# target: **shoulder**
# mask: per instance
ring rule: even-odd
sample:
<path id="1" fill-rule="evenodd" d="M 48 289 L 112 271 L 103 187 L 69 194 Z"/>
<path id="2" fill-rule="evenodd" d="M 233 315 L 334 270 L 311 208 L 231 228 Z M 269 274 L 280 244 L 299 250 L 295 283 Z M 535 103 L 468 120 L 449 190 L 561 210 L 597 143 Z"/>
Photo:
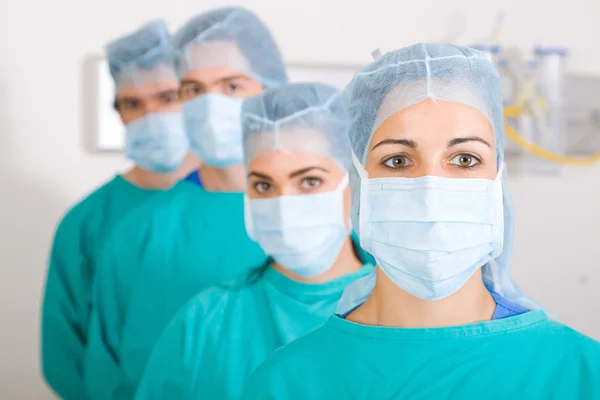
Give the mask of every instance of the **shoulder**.
<path id="1" fill-rule="evenodd" d="M 88 195 L 73 206 L 63 215 L 56 229 L 56 236 L 67 236 L 71 241 L 76 238 L 80 229 L 97 215 L 100 219 L 99 210 L 102 210 L 108 198 L 108 194 L 112 189 L 117 178 L 114 178 L 101 186 Z"/>
<path id="2" fill-rule="evenodd" d="M 235 312 L 227 312 L 231 309 L 242 303 L 246 303 L 245 299 L 248 297 L 250 291 L 248 286 L 236 282 L 229 285 L 221 285 L 208 288 L 203 290 L 186 303 L 177 313 L 173 321 L 176 324 L 185 327 L 187 337 L 193 338 L 194 337 L 198 338 L 207 331 L 218 332 L 221 325 L 229 318 L 237 316 Z"/>
<path id="3" fill-rule="evenodd" d="M 288 373 L 293 373 L 294 369 L 306 362 L 319 364 L 320 357 L 327 354 L 321 350 L 327 348 L 334 339 L 335 332 L 326 324 L 320 326 L 303 336 L 279 348 L 271 354 L 261 366 L 257 369 L 253 375 L 257 380 L 276 378 L 275 374 L 281 374 L 285 376 Z"/>
<path id="4" fill-rule="evenodd" d="M 587 351 L 593 351 L 596 357 L 599 357 L 599 363 L 600 361 L 600 342 L 597 341 L 583 334 L 568 326 L 553 320 L 547 320 L 546 323 L 541 326 L 540 332 L 543 337 L 553 342 L 560 343 L 566 346 L 571 350 L 581 349 Z"/>
<path id="5" fill-rule="evenodd" d="M 324 324 L 304 336 L 274 351 L 252 374 L 249 380 L 244 400 L 275 398 L 279 399 L 318 398 L 329 398 L 325 397 L 318 397 L 316 391 L 320 392 L 324 390 L 323 380 L 327 380 L 329 368 L 338 368 L 332 361 L 329 351 L 332 347 L 332 336 L 334 332 Z"/>
<path id="6" fill-rule="evenodd" d="M 156 227 L 156 232 L 161 232 L 173 225 L 181 219 L 177 217 L 186 214 L 188 205 L 192 203 L 190 200 L 196 193 L 192 184 L 181 182 L 172 188 L 164 192 L 157 194 L 140 205 L 127 214 L 117 223 L 109 240 L 110 243 L 114 244 L 118 243 L 124 246 L 131 247 L 135 245 L 136 239 L 142 239 L 147 238 L 146 233 Z M 174 224 L 169 224 L 172 220 Z"/>

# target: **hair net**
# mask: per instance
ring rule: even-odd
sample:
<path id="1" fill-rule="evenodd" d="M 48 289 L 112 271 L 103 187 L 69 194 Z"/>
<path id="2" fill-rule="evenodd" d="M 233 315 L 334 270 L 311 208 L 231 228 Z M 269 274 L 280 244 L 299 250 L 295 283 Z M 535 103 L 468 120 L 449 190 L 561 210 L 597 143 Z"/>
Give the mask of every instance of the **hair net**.
<path id="1" fill-rule="evenodd" d="M 458 46 L 438 44 L 419 44 L 388 53 L 359 72 L 344 91 L 344 98 L 351 120 L 349 134 L 352 147 L 357 159 L 365 166 L 367 151 L 375 130 L 388 118 L 398 111 L 427 99 L 445 100 L 469 105 L 481 111 L 489 120 L 493 128 L 497 161 L 499 167 L 504 160 L 504 123 L 500 77 L 484 54 L 477 50 Z M 514 211 L 505 182 L 503 183 L 504 227 L 504 247 L 501 255 L 483 267 L 483 277 L 487 287 L 507 299 L 531 308 L 539 308 L 538 304 L 526 296 L 510 278 L 509 271 L 514 231 Z M 350 170 L 350 179 L 353 196 L 352 203 L 352 219 L 354 228 L 358 228 L 360 178 L 353 166 Z"/>
<path id="2" fill-rule="evenodd" d="M 287 80 L 284 64 L 278 48 L 270 32 L 263 22 L 248 10 L 238 7 L 229 7 L 215 10 L 201 14 L 188 22 L 174 35 L 174 46 L 177 52 L 180 76 L 191 70 L 225 66 L 236 69 L 253 77 L 267 87 L 285 84 Z"/>
<path id="3" fill-rule="evenodd" d="M 299 83 L 265 90 L 262 94 L 245 100 L 242 107 L 242 119 L 244 150 L 244 157 L 246 165 L 253 159 L 264 153 L 278 149 L 286 151 L 303 151 L 320 154 L 334 160 L 343 170 L 347 170 L 351 164 L 351 149 L 347 134 L 349 120 L 338 90 L 326 85 L 317 83 Z"/>
<path id="4" fill-rule="evenodd" d="M 144 25 L 137 31 L 108 43 L 105 48 L 111 74 L 118 88 L 125 86 L 135 86 L 162 79 L 177 79 L 170 47 L 170 37 L 166 23 L 162 21 L 153 21 Z"/>

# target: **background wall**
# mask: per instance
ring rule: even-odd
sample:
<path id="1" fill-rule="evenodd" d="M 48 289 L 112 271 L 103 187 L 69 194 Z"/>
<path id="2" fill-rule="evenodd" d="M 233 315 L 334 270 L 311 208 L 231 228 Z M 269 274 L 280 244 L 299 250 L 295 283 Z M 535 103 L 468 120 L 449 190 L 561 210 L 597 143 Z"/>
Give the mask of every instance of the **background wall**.
<path id="1" fill-rule="evenodd" d="M 150 18 L 163 17 L 175 28 L 193 15 L 206 9 L 224 4 L 214 0 L 195 1 L 187 0 L 23 0 L 16 2 L 3 0 L 0 7 L 0 399 L 52 399 L 39 376 L 38 347 L 40 297 L 45 277 L 47 253 L 56 222 L 67 207 L 124 166 L 124 161 L 120 155 L 94 155 L 86 152 L 83 145 L 87 130 L 83 99 L 84 63 L 87 56 L 100 53 L 106 41 L 133 29 Z M 378 47 L 384 51 L 421 41 L 441 41 L 464 22 L 464 31 L 459 42 L 469 43 L 487 36 L 499 8 L 506 12 L 503 37 L 505 43 L 528 47 L 537 39 L 563 44 L 571 48 L 570 71 L 582 74 L 600 74 L 600 45 L 597 39 L 600 4 L 597 0 L 573 0 L 567 3 L 536 0 L 472 0 L 403 2 L 395 0 L 348 1 L 344 0 L 248 0 L 243 4 L 257 12 L 272 28 L 286 57 L 292 61 L 319 62 L 369 62 L 371 51 Z M 566 170 L 561 177 L 548 178 L 511 176 L 510 185 L 518 216 L 516 246 L 514 254 L 514 275 L 523 287 L 558 314 L 563 321 L 600 339 L 599 243 L 600 209 L 598 202 L 600 191 L 600 168 Z"/>

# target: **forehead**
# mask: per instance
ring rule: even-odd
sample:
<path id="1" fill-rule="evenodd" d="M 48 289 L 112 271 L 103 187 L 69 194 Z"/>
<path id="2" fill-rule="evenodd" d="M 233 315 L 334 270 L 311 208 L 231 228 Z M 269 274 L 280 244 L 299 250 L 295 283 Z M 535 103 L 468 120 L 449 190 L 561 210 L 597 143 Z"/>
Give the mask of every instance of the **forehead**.
<path id="1" fill-rule="evenodd" d="M 398 138 L 409 139 L 418 142 L 422 141 L 432 145 L 441 145 L 446 146 L 448 140 L 461 137 L 477 136 L 493 144 L 494 139 L 493 128 L 488 118 L 477 108 L 461 103 L 449 101 L 427 99 L 398 111 L 389 117 L 382 123 L 373 136 L 376 142 L 383 139 Z"/>
<path id="2" fill-rule="evenodd" d="M 312 128 L 299 126 L 300 127 L 288 127 L 275 131 L 273 130 L 251 133 L 246 136 L 244 142 L 244 149 L 250 161 L 266 153 L 275 151 L 292 152 L 297 151 L 309 154 L 313 154 L 330 158 L 332 153 L 329 142 L 324 133 Z"/>
<path id="3" fill-rule="evenodd" d="M 205 41 L 188 45 L 180 61 L 180 67 L 182 71 L 187 71 L 186 74 L 196 70 L 205 70 L 223 67 L 249 75 L 251 70 L 246 58 L 235 41 Z"/>
<path id="4" fill-rule="evenodd" d="M 175 77 L 170 79 L 164 79 L 152 81 L 139 85 L 132 85 L 120 87 L 117 92 L 117 97 L 143 97 L 150 96 L 167 91 L 178 90 L 179 86 L 179 82 Z"/>
<path id="5" fill-rule="evenodd" d="M 340 174 L 344 173 L 343 169 L 329 157 L 312 152 L 299 150 L 290 151 L 274 150 L 262 154 L 251 161 L 249 165 L 249 172 L 257 172 L 275 177 L 280 176 L 284 176 L 287 178 L 290 173 L 309 167 L 319 167 L 324 169 L 333 174 L 339 173 Z"/>

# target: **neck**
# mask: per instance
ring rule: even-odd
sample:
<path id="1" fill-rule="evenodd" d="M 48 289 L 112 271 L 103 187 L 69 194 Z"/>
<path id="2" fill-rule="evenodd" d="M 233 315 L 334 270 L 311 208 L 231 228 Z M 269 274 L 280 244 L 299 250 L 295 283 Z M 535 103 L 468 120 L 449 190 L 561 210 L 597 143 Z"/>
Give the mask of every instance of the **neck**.
<path id="1" fill-rule="evenodd" d="M 175 171 L 170 173 L 158 173 L 146 170 L 136 166 L 131 169 L 122 175 L 123 178 L 135 186 L 144 189 L 148 189 L 163 190 L 171 188 L 176 183 L 187 176 L 192 171 L 199 167 L 199 161 L 191 152 L 187 154 L 179 168 Z"/>
<path id="2" fill-rule="evenodd" d="M 205 165 L 201 167 L 199 172 L 201 181 L 203 186 L 207 191 L 228 192 L 243 192 L 246 188 L 246 171 L 244 166 L 240 164 L 227 168 L 216 168 L 211 166 Z"/>
<path id="3" fill-rule="evenodd" d="M 364 265 L 358 258 L 354 251 L 353 243 L 351 238 L 349 235 L 343 245 L 336 259 L 330 268 L 324 273 L 316 277 L 306 278 L 292 272 L 276 262 L 273 264 L 273 268 L 282 274 L 293 280 L 305 283 L 321 283 L 333 280 L 357 271 Z"/>
<path id="4" fill-rule="evenodd" d="M 405 291 L 392 282 L 378 266 L 376 286 L 370 296 L 364 304 L 348 316 L 349 320 L 366 325 L 411 328 L 429 328 L 462 325 L 491 320 L 495 309 L 495 301 L 483 283 L 481 269 L 476 272 L 458 292 L 444 299 L 436 301 L 422 300 Z"/>

